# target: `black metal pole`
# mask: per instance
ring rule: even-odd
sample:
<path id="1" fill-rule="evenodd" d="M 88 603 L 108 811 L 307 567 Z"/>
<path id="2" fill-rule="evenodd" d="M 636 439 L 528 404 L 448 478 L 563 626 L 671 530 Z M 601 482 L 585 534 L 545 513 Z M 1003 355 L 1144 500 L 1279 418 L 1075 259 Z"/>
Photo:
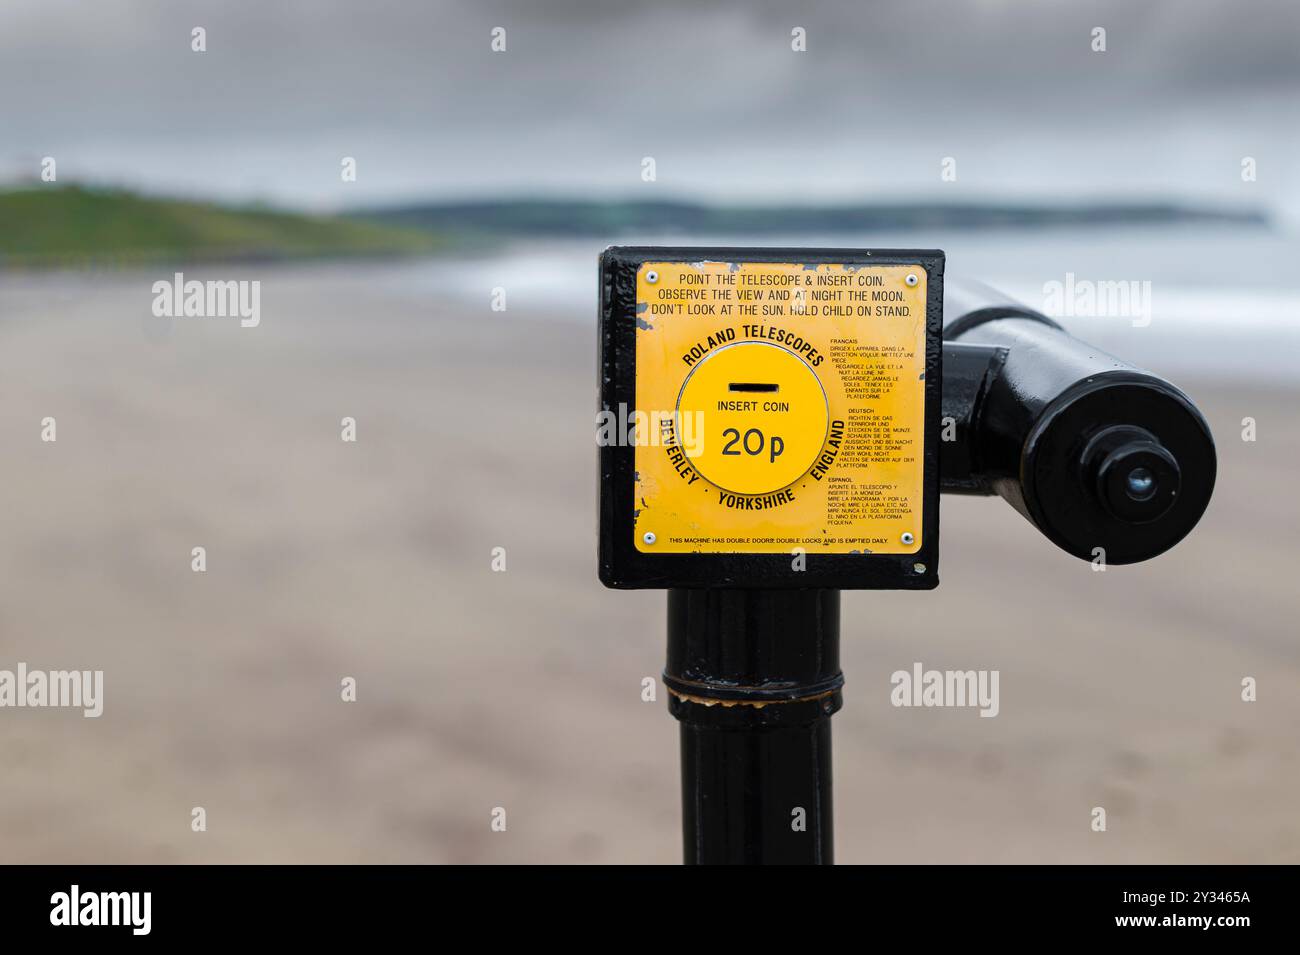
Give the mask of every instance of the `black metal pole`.
<path id="1" fill-rule="evenodd" d="M 671 714 L 681 722 L 684 861 L 689 864 L 830 864 L 833 860 L 830 716 L 841 707 L 843 678 L 839 662 L 839 590 L 673 589 L 668 592 L 668 662 L 664 677 Z"/>

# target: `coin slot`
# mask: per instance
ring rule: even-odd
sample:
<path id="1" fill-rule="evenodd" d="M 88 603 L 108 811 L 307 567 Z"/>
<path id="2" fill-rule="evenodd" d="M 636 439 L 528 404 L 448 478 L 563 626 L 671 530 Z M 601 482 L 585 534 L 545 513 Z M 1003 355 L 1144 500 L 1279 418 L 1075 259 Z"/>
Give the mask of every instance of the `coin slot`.
<path id="1" fill-rule="evenodd" d="M 733 382 L 729 384 L 729 392 L 754 393 L 776 393 L 779 389 L 779 385 L 774 383 L 763 383 Z"/>

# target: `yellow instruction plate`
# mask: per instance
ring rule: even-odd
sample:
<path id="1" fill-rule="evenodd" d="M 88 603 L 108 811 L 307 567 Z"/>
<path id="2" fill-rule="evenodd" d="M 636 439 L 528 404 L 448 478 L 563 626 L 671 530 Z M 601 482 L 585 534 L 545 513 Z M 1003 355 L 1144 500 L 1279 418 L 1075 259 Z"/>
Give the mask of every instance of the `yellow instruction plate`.
<path id="1" fill-rule="evenodd" d="M 635 502 L 634 545 L 643 553 L 775 553 L 780 552 L 913 554 L 921 547 L 927 275 L 922 266 L 719 262 L 645 262 L 637 278 Z"/>

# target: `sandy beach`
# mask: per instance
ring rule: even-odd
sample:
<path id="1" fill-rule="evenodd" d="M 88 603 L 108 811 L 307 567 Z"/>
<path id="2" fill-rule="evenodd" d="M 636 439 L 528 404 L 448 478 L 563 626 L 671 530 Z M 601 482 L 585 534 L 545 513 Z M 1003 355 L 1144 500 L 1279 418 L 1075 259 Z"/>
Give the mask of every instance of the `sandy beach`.
<path id="1" fill-rule="evenodd" d="M 595 575 L 595 247 L 591 297 L 564 321 L 521 306 L 502 313 L 455 303 L 409 281 L 418 265 L 247 267 L 238 277 L 262 281 L 260 326 L 242 329 L 237 319 L 153 319 L 152 273 L 10 276 L 0 279 L 0 370 L 6 504 L 0 515 L 0 668 L 103 669 L 104 715 L 90 720 L 74 709 L 0 709 L 0 862 L 198 862 L 675 863 L 680 857 L 677 732 L 663 698 L 644 703 L 640 684 L 664 665 L 664 593 L 605 591 Z M 844 710 L 834 719 L 838 862 L 1263 863 L 1300 862 L 1300 643 L 1297 638 L 1295 463 L 1300 434 L 1296 391 L 1178 379 L 1203 409 L 1219 443 L 1219 486 L 1204 521 L 1180 547 L 1148 564 L 1097 571 L 1055 548 L 999 499 L 944 498 L 939 589 L 932 593 L 854 592 L 843 595 Z M 919 661 L 927 667 L 1000 670 L 1000 715 L 891 707 L 889 674 Z M 1241 701 L 1242 678 L 1257 679 L 1258 702 Z M 1095 806 L 1107 808 L 1108 832 L 1090 830 Z M 192 572 L 193 547 L 206 547 L 207 572 Z M 1240 440 L 1245 416 L 1257 419 L 1258 441 Z M 356 443 L 340 440 L 342 418 L 356 419 Z M 41 441 L 43 418 L 57 419 L 57 442 Z M 206 810 L 207 831 L 191 831 L 193 808 Z M 340 698 L 345 677 L 356 679 L 356 702 Z M 494 808 L 506 809 L 506 832 L 491 829 Z M 506 572 L 492 570 L 495 547 L 506 548 Z"/>

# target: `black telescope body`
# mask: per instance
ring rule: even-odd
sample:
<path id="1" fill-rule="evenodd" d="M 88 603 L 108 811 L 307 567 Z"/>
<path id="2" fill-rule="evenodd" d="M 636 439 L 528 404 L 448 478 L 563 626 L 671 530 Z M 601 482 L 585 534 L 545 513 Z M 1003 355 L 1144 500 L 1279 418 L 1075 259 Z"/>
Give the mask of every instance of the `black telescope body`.
<path id="1" fill-rule="evenodd" d="M 946 430 L 940 453 L 941 490 L 946 493 L 999 494 L 1063 550 L 1084 559 L 1123 565 L 1149 559 L 1172 547 L 1193 528 L 1207 507 L 1215 482 L 1216 460 L 1213 440 L 1205 420 L 1188 398 L 1172 384 L 1080 341 L 1047 317 L 980 284 L 949 281 L 945 287 L 942 413 Z"/>

